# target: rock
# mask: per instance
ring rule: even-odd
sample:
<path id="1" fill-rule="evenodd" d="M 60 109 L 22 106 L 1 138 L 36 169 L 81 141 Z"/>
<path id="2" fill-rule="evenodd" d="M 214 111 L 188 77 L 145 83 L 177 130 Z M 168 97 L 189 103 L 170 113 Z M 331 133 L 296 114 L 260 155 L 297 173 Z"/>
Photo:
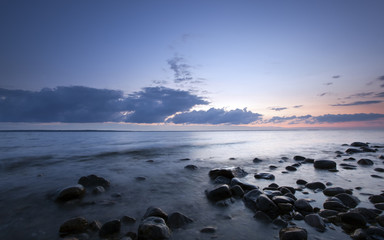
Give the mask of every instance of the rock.
<path id="1" fill-rule="evenodd" d="M 322 217 L 324 218 L 328 218 L 334 216 L 335 216 L 340 212 L 333 210 L 327 209 L 323 209 L 321 210 L 320 210 L 318 214 Z"/>
<path id="2" fill-rule="evenodd" d="M 384 168 L 375 168 L 374 170 L 378 172 L 384 172 Z"/>
<path id="3" fill-rule="evenodd" d="M 136 219 L 132 217 L 128 216 L 124 216 L 120 219 L 121 221 L 122 222 L 128 224 L 132 224 L 136 222 Z"/>
<path id="4" fill-rule="evenodd" d="M 378 203 L 374 204 L 374 206 L 375 208 L 380 210 L 384 210 L 384 203 Z"/>
<path id="5" fill-rule="evenodd" d="M 209 226 L 207 227 L 206 227 L 200 230 L 201 233 L 206 233 L 210 234 L 211 233 L 215 233 L 216 232 L 216 228 L 214 227 Z"/>
<path id="6" fill-rule="evenodd" d="M 360 148 L 362 152 L 375 152 L 378 150 L 367 147 L 362 147 Z"/>
<path id="7" fill-rule="evenodd" d="M 381 215 L 376 218 L 377 224 L 378 222 L 380 226 L 384 227 L 384 215 Z"/>
<path id="8" fill-rule="evenodd" d="M 212 201 L 218 201 L 226 199 L 232 197 L 231 192 L 228 185 L 227 185 L 224 184 L 217 187 L 212 190 L 206 190 L 206 194 L 209 200 L 210 199 Z"/>
<path id="9" fill-rule="evenodd" d="M 119 234 L 121 226 L 120 220 L 111 220 L 113 221 L 109 221 L 103 224 L 99 232 L 99 236 L 102 238 L 109 237 L 109 236 Z"/>
<path id="10" fill-rule="evenodd" d="M 124 235 L 126 236 L 132 240 L 137 240 L 137 233 L 133 232 L 128 232 Z"/>
<path id="11" fill-rule="evenodd" d="M 149 207 L 146 211 L 146 212 L 143 217 L 143 219 L 145 219 L 149 217 L 158 217 L 164 219 L 166 222 L 168 218 L 167 212 L 166 214 L 162 209 L 154 207 Z"/>
<path id="12" fill-rule="evenodd" d="M 101 229 L 101 225 L 102 226 L 100 222 L 95 220 L 96 221 L 91 221 L 93 222 L 89 223 L 88 228 L 92 231 L 97 232 Z"/>
<path id="13" fill-rule="evenodd" d="M 365 227 L 367 223 L 365 219 L 361 214 L 353 212 L 349 212 L 345 213 L 341 213 L 338 215 L 343 223 L 353 226 L 355 229 L 358 228 Z"/>
<path id="14" fill-rule="evenodd" d="M 373 178 L 383 179 L 384 177 L 377 175 L 369 175 Z"/>
<path id="15" fill-rule="evenodd" d="M 372 160 L 368 159 L 361 159 L 356 163 L 360 164 L 358 165 L 369 166 L 374 164 Z"/>
<path id="16" fill-rule="evenodd" d="M 349 154 L 361 153 L 362 151 L 358 149 L 354 148 L 349 148 L 345 151 L 348 155 Z"/>
<path id="17" fill-rule="evenodd" d="M 86 232 L 86 231 L 88 227 L 88 222 L 85 218 L 81 217 L 77 217 L 66 221 L 60 227 L 59 232 L 61 236 L 64 236 L 72 234 L 76 234 Z"/>
<path id="18" fill-rule="evenodd" d="M 263 194 L 261 194 L 257 199 L 256 203 L 257 209 L 258 209 L 266 213 L 270 216 L 274 216 L 278 211 L 278 207 L 276 205 L 267 195 Z"/>
<path id="19" fill-rule="evenodd" d="M 275 183 L 272 183 L 267 186 L 273 188 L 277 189 L 279 186 L 279 185 Z"/>
<path id="20" fill-rule="evenodd" d="M 338 211 L 340 212 L 344 212 L 348 210 L 348 207 L 343 204 L 339 199 L 333 198 L 328 198 L 323 204 L 324 209 L 328 209 Z"/>
<path id="21" fill-rule="evenodd" d="M 369 228 L 363 229 L 359 228 L 355 230 L 351 236 L 353 240 L 379 240 L 384 239 L 384 229 L 378 227 L 372 226 L 367 227 Z"/>
<path id="22" fill-rule="evenodd" d="M 78 183 L 86 187 L 92 187 L 101 186 L 105 188 L 107 188 L 110 186 L 110 182 L 107 180 L 103 178 L 92 174 L 93 175 L 85 176 L 81 177 L 78 181 Z"/>
<path id="23" fill-rule="evenodd" d="M 295 200 L 289 197 L 285 196 L 274 196 L 272 199 L 275 204 L 284 203 L 294 204 L 295 202 Z"/>
<path id="24" fill-rule="evenodd" d="M 189 161 L 191 159 L 189 158 L 184 158 L 180 159 L 180 161 Z"/>
<path id="25" fill-rule="evenodd" d="M 276 218 L 278 219 L 273 220 L 272 224 L 273 223 L 276 227 L 277 226 L 281 228 L 286 228 L 288 226 L 288 222 L 282 219 Z"/>
<path id="26" fill-rule="evenodd" d="M 193 222 L 194 221 L 190 218 L 186 216 L 181 213 L 177 212 L 170 214 L 168 218 L 167 225 L 172 229 L 173 229 L 181 228 L 188 224 Z"/>
<path id="27" fill-rule="evenodd" d="M 313 208 L 309 203 L 309 202 L 304 199 L 299 199 L 295 201 L 294 206 L 297 211 L 301 212 L 310 213 L 308 212 L 313 212 Z"/>
<path id="28" fill-rule="evenodd" d="M 342 163 L 340 164 L 339 164 L 343 169 L 350 170 L 354 170 L 358 167 L 355 165 Z"/>
<path id="29" fill-rule="evenodd" d="M 235 167 L 237 168 L 226 168 L 214 169 L 210 170 L 209 175 L 211 179 L 214 179 L 218 177 L 219 176 L 223 176 L 231 179 L 235 177 L 243 177 L 247 175 L 247 172 L 246 172 L 242 169 L 239 167 Z"/>
<path id="30" fill-rule="evenodd" d="M 329 187 L 323 190 L 323 194 L 327 196 L 334 196 L 341 193 L 345 193 L 345 189 L 344 189 L 340 187 Z"/>
<path id="31" fill-rule="evenodd" d="M 304 221 L 309 225 L 315 228 L 320 231 L 325 231 L 325 224 L 321 217 L 319 215 L 315 214 L 309 214 L 304 217 Z"/>
<path id="32" fill-rule="evenodd" d="M 302 161 L 306 160 L 306 158 L 302 156 L 294 156 L 293 160 L 294 159 L 296 161 Z"/>
<path id="33" fill-rule="evenodd" d="M 317 160 L 315 161 L 314 162 L 314 168 L 319 169 L 329 170 L 330 169 L 335 169 L 336 167 L 336 162 L 335 162 L 331 160 Z"/>
<path id="34" fill-rule="evenodd" d="M 146 179 L 146 177 L 140 176 L 139 176 L 134 179 L 137 181 L 145 181 Z"/>
<path id="35" fill-rule="evenodd" d="M 101 186 L 99 186 L 95 187 L 92 191 L 92 193 L 97 195 L 98 194 L 104 193 L 105 192 L 105 188 Z"/>
<path id="36" fill-rule="evenodd" d="M 352 195 L 345 193 L 341 193 L 334 196 L 339 199 L 344 205 L 350 208 L 355 208 L 360 202 L 360 200 L 356 197 Z"/>
<path id="37" fill-rule="evenodd" d="M 351 146 L 356 147 L 369 147 L 368 144 L 361 142 L 354 142 L 350 144 Z"/>
<path id="38" fill-rule="evenodd" d="M 306 158 L 304 162 L 305 163 L 314 163 L 315 160 L 314 159 Z"/>
<path id="39" fill-rule="evenodd" d="M 299 178 L 296 182 L 296 184 L 300 185 L 304 185 L 307 184 L 307 181 L 300 179 Z"/>
<path id="40" fill-rule="evenodd" d="M 65 202 L 70 200 L 79 199 L 83 197 L 85 193 L 85 189 L 82 185 L 78 184 L 76 185 L 67 187 L 60 190 L 56 198 L 56 201 L 60 201 Z"/>
<path id="41" fill-rule="evenodd" d="M 255 189 L 250 191 L 244 195 L 243 200 L 246 206 L 255 211 L 257 208 L 256 201 L 257 203 L 257 198 L 262 194 L 264 193 L 257 189 Z"/>
<path id="42" fill-rule="evenodd" d="M 343 161 L 355 161 L 356 159 L 352 157 L 350 157 L 346 159 L 343 159 Z"/>
<path id="43" fill-rule="evenodd" d="M 289 171 L 297 171 L 296 167 L 292 166 L 287 166 L 285 169 Z"/>
<path id="44" fill-rule="evenodd" d="M 273 165 L 269 165 L 269 169 L 273 170 L 279 167 L 276 167 L 278 166 Z"/>
<path id="45" fill-rule="evenodd" d="M 258 158 L 254 158 L 253 161 L 255 163 L 259 163 L 263 161 L 264 160 L 262 160 Z"/>
<path id="46" fill-rule="evenodd" d="M 238 185 L 234 185 L 236 186 L 232 186 L 230 189 L 230 190 L 232 194 L 232 196 L 241 198 L 241 196 L 242 198 L 244 194 L 244 190 Z"/>
<path id="47" fill-rule="evenodd" d="M 275 205 L 277 205 L 280 211 L 280 212 L 287 213 L 291 212 L 293 209 L 293 204 L 287 203 L 278 203 Z"/>
<path id="48" fill-rule="evenodd" d="M 310 189 L 313 190 L 318 189 L 322 189 L 323 191 L 326 187 L 323 183 L 319 182 L 310 182 L 312 183 L 307 183 L 305 186 Z"/>
<path id="49" fill-rule="evenodd" d="M 259 188 L 258 187 L 254 185 L 246 183 L 237 178 L 233 178 L 230 183 L 231 186 L 238 185 L 243 189 L 243 190 L 248 191 L 255 189 Z"/>
<path id="50" fill-rule="evenodd" d="M 294 219 L 299 221 L 304 220 L 304 216 L 299 212 L 295 212 L 293 217 Z"/>
<path id="51" fill-rule="evenodd" d="M 288 228 L 284 228 L 280 230 L 279 235 L 280 240 L 307 240 L 307 232 L 305 229 L 297 227 L 290 227 Z"/>
<path id="52" fill-rule="evenodd" d="M 361 208 L 355 208 L 350 210 L 349 212 L 353 212 L 361 214 L 366 220 L 367 222 L 371 223 L 375 222 L 377 217 L 380 214 L 375 213 L 373 210 L 365 208 Z"/>
<path id="53" fill-rule="evenodd" d="M 374 204 L 379 203 L 383 203 L 384 201 L 384 196 L 380 195 L 373 195 L 369 197 L 369 201 Z"/>
<path id="54" fill-rule="evenodd" d="M 258 173 L 253 176 L 257 179 L 261 179 L 274 180 L 275 178 L 276 177 L 272 174 L 268 173 Z"/>
<path id="55" fill-rule="evenodd" d="M 184 167 L 185 169 L 192 170 L 196 170 L 199 168 L 197 166 L 193 165 L 188 165 Z"/>
<path id="56" fill-rule="evenodd" d="M 257 211 L 254 216 L 255 220 L 256 218 L 257 220 L 267 224 L 272 222 L 272 220 L 265 212 L 261 211 Z"/>
<path id="57" fill-rule="evenodd" d="M 215 178 L 214 183 L 217 184 L 230 184 L 231 180 L 232 179 L 225 177 L 221 176 L 217 176 L 219 177 Z"/>
<path id="58" fill-rule="evenodd" d="M 168 239 L 171 235 L 171 233 L 163 218 L 157 217 L 148 217 L 141 222 L 138 229 L 138 239 L 147 240 L 157 240 Z"/>

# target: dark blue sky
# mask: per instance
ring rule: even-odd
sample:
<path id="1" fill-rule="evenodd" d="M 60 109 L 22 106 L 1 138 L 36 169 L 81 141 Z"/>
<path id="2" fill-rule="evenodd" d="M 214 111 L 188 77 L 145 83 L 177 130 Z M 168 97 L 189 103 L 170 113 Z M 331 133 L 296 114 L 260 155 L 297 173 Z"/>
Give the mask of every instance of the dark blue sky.
<path id="1" fill-rule="evenodd" d="M 191 118 L 209 119 L 213 113 L 217 113 L 217 123 L 247 124 L 253 122 L 261 124 L 272 118 L 287 119 L 297 116 L 324 116 L 328 114 L 354 116 L 358 114 L 384 114 L 383 93 L 384 59 L 384 1 L 359 1 L 355 0 L 325 1 L 152 1 L 76 1 L 72 0 L 56 1 L 2 0 L 0 4 L 0 85 L 3 91 L 17 90 L 32 91 L 38 97 L 42 88 L 51 88 L 52 95 L 60 92 L 56 87 L 82 86 L 98 90 L 121 91 L 123 98 L 154 89 L 165 89 L 174 93 L 187 92 L 191 98 L 202 100 L 204 104 L 180 105 L 170 112 L 159 107 L 156 117 L 134 121 L 147 123 L 170 122 L 165 120 L 178 113 L 196 110 L 188 115 L 178 116 L 177 122 L 212 124 Z M 148 110 L 137 107 L 120 111 L 135 116 Z M 9 109 L 15 107 L 1 96 L 3 109 Z M 34 107 L 18 105 L 20 112 L 33 111 Z M 104 112 L 99 113 L 100 119 L 111 121 L 117 112 L 102 119 Z M 2 110 L 0 119 L 12 119 Z M 167 100 L 156 95 L 151 102 Z M 93 120 L 83 118 L 84 122 Z M 232 116 L 230 121 L 224 120 Z"/>

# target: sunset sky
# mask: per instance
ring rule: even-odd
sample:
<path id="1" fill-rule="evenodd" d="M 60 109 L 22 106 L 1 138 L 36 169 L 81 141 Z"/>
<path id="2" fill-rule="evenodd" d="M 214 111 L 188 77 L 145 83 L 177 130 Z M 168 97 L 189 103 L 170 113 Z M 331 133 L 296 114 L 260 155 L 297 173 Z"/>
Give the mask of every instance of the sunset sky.
<path id="1" fill-rule="evenodd" d="M 0 130 L 23 129 L 103 129 L 136 130 L 244 129 L 260 127 L 384 127 L 384 0 L 269 1 L 228 1 L 224 0 L 198 1 L 155 0 L 131 1 L 67 0 L 59 1 L 1 0 L 0 5 Z"/>

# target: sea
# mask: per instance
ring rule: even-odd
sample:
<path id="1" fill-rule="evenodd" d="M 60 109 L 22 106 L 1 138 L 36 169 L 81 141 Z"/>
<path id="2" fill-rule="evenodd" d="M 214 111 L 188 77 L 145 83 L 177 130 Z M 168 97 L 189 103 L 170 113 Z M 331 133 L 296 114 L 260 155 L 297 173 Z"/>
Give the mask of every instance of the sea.
<path id="1" fill-rule="evenodd" d="M 279 131 L 225 131 L 129 132 L 105 131 L 0 131 L 0 239 L 62 239 L 59 235 L 60 225 L 68 219 L 80 216 L 90 221 L 96 220 L 102 223 L 127 216 L 135 218 L 137 222 L 122 225 L 120 238 L 127 232 L 137 232 L 140 222 L 148 207 L 158 207 L 167 213 L 179 212 L 193 219 L 193 223 L 172 231 L 171 239 L 279 239 L 279 226 L 262 223 L 253 218 L 254 212 L 246 207 L 242 199 L 233 199 L 224 204 L 216 204 L 207 199 L 205 191 L 216 186 L 208 175 L 210 169 L 228 167 L 241 167 L 249 174 L 241 180 L 264 189 L 272 183 L 282 186 L 298 187 L 296 182 L 299 178 L 309 182 L 318 181 L 353 190 L 353 194 L 361 200 L 360 207 L 374 208 L 368 199 L 369 194 L 381 194 L 384 189 L 384 180 L 370 175 L 384 177 L 384 173 L 376 172 L 373 168 L 384 167 L 383 160 L 379 159 L 380 155 L 384 155 L 384 148 L 377 148 L 378 152 L 353 154 L 354 159 L 368 158 L 375 162 L 373 166 L 360 166 L 355 162 L 347 162 L 358 166 L 353 170 L 338 167 L 338 173 L 314 169 L 313 164 L 301 164 L 294 173 L 284 168 L 297 162 L 292 158 L 298 155 L 317 160 L 322 159 L 335 161 L 338 165 L 351 156 L 345 153 L 350 144 L 357 141 L 367 143 L 371 146 L 384 146 L 384 130 L 283 130 Z M 89 191 L 82 200 L 68 203 L 58 203 L 53 198 L 60 189 L 77 184 L 79 178 L 91 174 L 98 175 L 110 181 L 111 185 L 106 192 L 96 195 Z M 308 229 L 308 239 L 351 239 L 340 227 L 327 223 L 326 232 L 319 232 L 303 221 L 292 221 L 291 224 Z M 327 197 L 321 192 L 304 189 L 296 192 L 295 197 L 309 199 L 313 207 L 323 208 L 322 204 Z M 253 174 L 262 172 L 271 173 L 275 176 L 274 180 L 255 179 Z M 99 239 L 97 234 L 88 233 L 76 236 L 80 239 Z M 200 230 L 208 226 L 213 227 L 217 230 L 213 233 L 201 233 Z M 196 165 L 195 171 L 184 167 L 188 165 Z M 258 163 L 253 162 L 254 157 L 263 160 Z M 277 168 L 271 170 L 271 165 Z"/>

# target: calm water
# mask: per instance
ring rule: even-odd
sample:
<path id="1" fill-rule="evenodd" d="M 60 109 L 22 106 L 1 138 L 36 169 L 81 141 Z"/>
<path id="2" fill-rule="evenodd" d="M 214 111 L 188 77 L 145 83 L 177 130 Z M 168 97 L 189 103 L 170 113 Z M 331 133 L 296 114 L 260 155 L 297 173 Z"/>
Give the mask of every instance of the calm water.
<path id="1" fill-rule="evenodd" d="M 341 170 L 336 173 L 317 171 L 309 164 L 301 166 L 296 173 L 282 174 L 284 167 L 294 163 L 292 156 L 299 155 L 316 159 L 331 159 L 341 164 L 343 158 L 336 158 L 335 150 L 344 152 L 347 148 L 340 145 L 357 141 L 368 142 L 374 145 L 384 145 L 384 131 L 264 131 L 230 132 L 0 132 L 0 231 L 0 239 L 59 239 L 58 230 L 61 223 L 72 217 L 83 216 L 90 220 L 98 220 L 102 222 L 128 215 L 138 219 L 137 224 L 124 226 L 123 231 L 137 231 L 138 222 L 149 206 L 160 207 L 168 213 L 179 211 L 196 220 L 186 228 L 173 232 L 173 239 L 210 239 L 211 235 L 200 234 L 199 230 L 207 225 L 217 227 L 217 239 L 247 239 L 256 237 L 262 239 L 278 239 L 278 229 L 271 226 L 265 226 L 254 220 L 252 211 L 246 208 L 240 199 L 227 207 L 217 207 L 207 201 L 203 191 L 213 185 L 208 176 L 209 170 L 216 167 L 233 166 L 240 166 L 250 173 L 243 180 L 261 187 L 268 186 L 272 181 L 253 179 L 253 172 L 270 172 L 276 176 L 275 182 L 280 185 L 296 186 L 295 181 L 300 178 L 310 181 L 332 182 L 336 186 L 347 188 L 363 187 L 359 193 L 356 189 L 354 193 L 362 202 L 360 206 L 373 208 L 361 192 L 377 194 L 384 190 L 384 183 L 382 179 L 371 178 L 370 174 L 383 175 L 372 170 L 384 165 L 378 156 L 384 154 L 383 148 L 379 152 L 354 155 L 357 159 L 364 157 L 375 161 L 374 167 L 360 167 L 355 170 Z M 75 184 L 80 177 L 88 174 L 97 174 L 111 181 L 111 187 L 106 193 L 96 196 L 89 194 L 82 201 L 96 201 L 95 205 L 57 205 L 50 196 L 58 189 Z M 302 221 L 295 223 L 308 229 L 310 238 L 349 239 L 339 228 L 329 229 L 324 233 L 318 233 Z M 311 205 L 320 207 L 325 198 L 322 193 L 312 193 L 305 195 L 299 192 L 295 196 L 317 200 Z M 199 167 L 195 172 L 183 168 L 191 163 Z M 252 160 L 256 157 L 264 159 L 263 163 L 255 165 Z M 268 166 L 273 164 L 279 167 L 271 172 Z M 288 161 L 279 164 L 282 157 L 289 157 Z M 112 197 L 113 193 L 121 193 L 121 198 Z M 135 177 L 145 177 L 146 181 L 137 181 Z M 187 157 L 190 161 L 180 161 Z"/>

